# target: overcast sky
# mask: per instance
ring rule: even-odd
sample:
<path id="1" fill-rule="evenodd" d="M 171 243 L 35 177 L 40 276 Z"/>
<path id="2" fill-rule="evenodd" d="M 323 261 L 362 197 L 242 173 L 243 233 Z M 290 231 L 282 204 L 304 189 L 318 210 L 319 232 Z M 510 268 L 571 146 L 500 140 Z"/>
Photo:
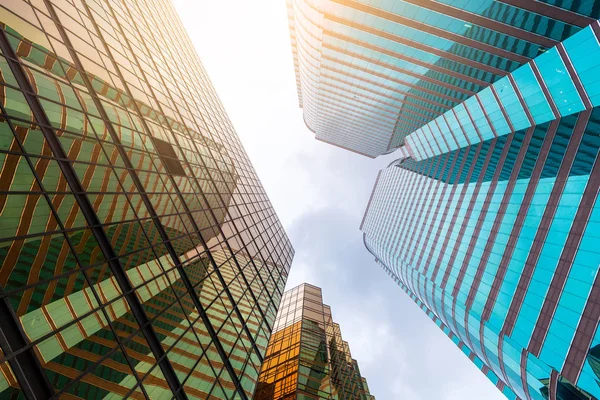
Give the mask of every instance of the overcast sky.
<path id="1" fill-rule="evenodd" d="M 287 288 L 306 282 L 322 287 L 324 300 L 331 306 L 334 319 L 341 325 L 342 333 L 377 399 L 426 400 L 499 400 L 505 398 L 437 327 L 381 269 L 364 247 L 359 226 L 378 171 L 393 160 L 393 155 L 372 160 L 318 141 L 304 124 L 298 102 L 284 0 L 174 0 L 175 5 L 209 75 L 294 246 L 296 253 Z"/>

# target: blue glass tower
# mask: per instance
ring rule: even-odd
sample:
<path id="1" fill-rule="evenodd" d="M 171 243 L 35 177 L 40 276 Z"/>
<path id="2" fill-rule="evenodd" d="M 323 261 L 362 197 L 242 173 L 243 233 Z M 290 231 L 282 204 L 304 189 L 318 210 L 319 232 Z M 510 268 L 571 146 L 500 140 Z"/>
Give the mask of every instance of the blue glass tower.
<path id="1" fill-rule="evenodd" d="M 405 136 L 397 159 L 379 174 L 361 226 L 366 246 L 383 268 L 490 379 L 511 399 L 595 399 L 600 397 L 600 332 L 597 325 L 600 317 L 600 251 L 595 240 L 600 240 L 600 163 L 598 156 L 600 145 L 600 86 L 597 73 L 600 69 L 600 24 L 596 21 L 475 94 Z"/>
<path id="2" fill-rule="evenodd" d="M 595 399 L 600 397 L 600 335 L 597 324 L 600 317 L 600 254 L 595 242 L 600 238 L 598 191 L 600 187 L 599 139 L 600 72 L 600 2 L 549 0 L 287 0 L 299 98 L 306 123 L 318 139 L 370 157 L 394 151 L 398 159 L 380 173 L 361 226 L 366 246 L 386 271 L 510 399 Z"/>
<path id="3" fill-rule="evenodd" d="M 299 100 L 305 122 L 317 139 L 369 157 L 375 157 L 401 147 L 409 134 L 453 108 L 588 26 L 600 16 L 600 3 L 592 1 L 548 0 L 541 1 L 511 0 L 287 0 L 289 21 Z"/>

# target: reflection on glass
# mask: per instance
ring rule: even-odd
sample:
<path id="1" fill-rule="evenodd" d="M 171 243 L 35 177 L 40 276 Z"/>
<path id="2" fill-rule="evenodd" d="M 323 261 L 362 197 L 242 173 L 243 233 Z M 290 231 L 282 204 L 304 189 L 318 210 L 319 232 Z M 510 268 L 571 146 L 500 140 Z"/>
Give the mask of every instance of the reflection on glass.
<path id="1" fill-rule="evenodd" d="M 144 1 L 133 4 L 82 1 L 74 5 L 56 1 L 0 6 L 2 50 L 0 60 L 0 296 L 14 315 L 5 315 L 1 329 L 21 333 L 19 349 L 0 343 L 0 399 L 27 395 L 22 387 L 48 388 L 56 397 L 89 399 L 172 398 L 176 390 L 194 399 L 248 397 L 253 393 L 278 305 L 294 253 L 242 148 L 200 64 L 186 40 L 182 40 L 180 24 L 171 5 Z M 27 371 L 19 368 L 23 354 L 31 356 Z M 42 27 L 30 24 L 40 18 Z"/>

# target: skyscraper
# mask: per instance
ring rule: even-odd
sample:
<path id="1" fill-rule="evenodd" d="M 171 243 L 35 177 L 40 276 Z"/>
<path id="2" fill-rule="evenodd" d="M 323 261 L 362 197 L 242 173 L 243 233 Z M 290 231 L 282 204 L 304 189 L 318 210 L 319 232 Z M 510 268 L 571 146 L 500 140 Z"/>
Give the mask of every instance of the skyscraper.
<path id="1" fill-rule="evenodd" d="M 0 385 L 0 398 L 60 399 L 132 398 L 249 399 L 254 391 L 293 255 L 292 247 L 231 124 L 171 4 L 163 1 L 16 0 L 0 4 Z"/>
<path id="2" fill-rule="evenodd" d="M 479 1 L 445 0 L 287 0 L 299 100 L 306 124 L 320 140 L 372 157 L 395 150 L 397 160 L 379 174 L 361 226 L 367 248 L 375 255 L 377 261 L 509 398 L 538 399 L 586 399 L 600 397 L 598 360 L 600 303 L 599 254 L 593 243 L 600 235 L 596 202 L 600 180 L 598 125 L 600 98 L 599 2 L 491 0 Z"/>
<path id="3" fill-rule="evenodd" d="M 352 358 L 348 343 L 342 339 L 339 325 L 333 321 L 330 307 L 323 304 L 321 289 L 315 286 L 304 283 L 284 293 L 260 376 L 254 400 L 274 400 L 285 399 L 318 400 L 325 399 L 348 400 L 372 400 L 376 398 L 370 394 L 365 378 L 361 376 L 356 360 Z"/>
<path id="4" fill-rule="evenodd" d="M 600 108 L 600 77 L 600 24 L 596 21 L 489 86 L 406 136 L 398 158 L 379 174 L 361 226 L 366 246 L 385 270 L 509 398 L 534 399 L 595 399 L 600 397 L 600 372 L 598 365 L 600 302 L 600 252 L 596 241 L 600 236 L 600 204 L 597 200 L 600 183 Z"/>
<path id="5" fill-rule="evenodd" d="M 600 6 L 595 1 L 448 0 L 286 0 L 296 76 L 299 104 L 303 109 L 304 121 L 317 139 L 370 157 L 375 157 L 403 146 L 408 135 L 543 53 L 592 23 L 600 16 Z M 469 111 L 471 119 L 481 118 L 481 111 L 455 109 L 459 116 Z M 434 124 L 431 128 L 434 133 L 445 128 L 445 124 Z"/>

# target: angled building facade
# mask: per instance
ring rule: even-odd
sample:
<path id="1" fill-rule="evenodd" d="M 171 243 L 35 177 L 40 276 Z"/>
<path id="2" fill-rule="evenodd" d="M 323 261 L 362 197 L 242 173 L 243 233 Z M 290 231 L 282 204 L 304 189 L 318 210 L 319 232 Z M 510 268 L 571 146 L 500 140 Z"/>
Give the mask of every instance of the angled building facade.
<path id="1" fill-rule="evenodd" d="M 33 2 L 18 0 L 0 3 L 0 316 L 0 398 L 60 399 L 209 399 L 250 399 L 254 391 L 293 256 L 292 247 L 171 3 L 146 0 L 133 2 L 41 0 Z"/>
<path id="2" fill-rule="evenodd" d="M 317 139 L 369 157 L 375 157 L 403 146 L 408 135 L 543 53 L 600 18 L 600 8 L 595 1 L 443 0 L 286 0 L 299 100 L 305 122 Z M 480 112 L 470 110 L 472 119 L 479 117 Z M 446 128 L 442 125 L 431 127 L 435 131 Z"/>
<path id="3" fill-rule="evenodd" d="M 254 400 L 323 400 L 327 399 L 344 400 L 375 400 L 374 396 L 370 394 L 365 378 L 361 376 L 356 360 L 352 358 L 348 343 L 342 339 L 339 325 L 333 321 L 330 307 L 323 304 L 321 289 L 312 285 L 304 283 L 284 293 L 267 351 Z"/>
<path id="4" fill-rule="evenodd" d="M 599 253 L 593 244 L 600 234 L 597 198 L 600 180 L 598 125 L 600 98 L 599 2 L 491 0 L 287 0 L 299 100 L 306 124 L 319 139 L 372 158 L 395 150 L 396 160 L 379 174 L 361 226 L 367 248 L 390 275 L 510 399 L 594 399 L 600 397 L 598 365 L 600 302 Z"/>
<path id="5" fill-rule="evenodd" d="M 509 398 L 532 399 L 587 400 L 600 398 L 600 372 L 598 365 L 600 302 L 600 251 L 596 242 L 600 237 L 600 159 L 600 95 L 600 25 L 597 20 L 499 80 L 406 136 L 399 157 L 379 174 L 361 226 L 366 246 L 383 268 L 434 321 Z"/>

